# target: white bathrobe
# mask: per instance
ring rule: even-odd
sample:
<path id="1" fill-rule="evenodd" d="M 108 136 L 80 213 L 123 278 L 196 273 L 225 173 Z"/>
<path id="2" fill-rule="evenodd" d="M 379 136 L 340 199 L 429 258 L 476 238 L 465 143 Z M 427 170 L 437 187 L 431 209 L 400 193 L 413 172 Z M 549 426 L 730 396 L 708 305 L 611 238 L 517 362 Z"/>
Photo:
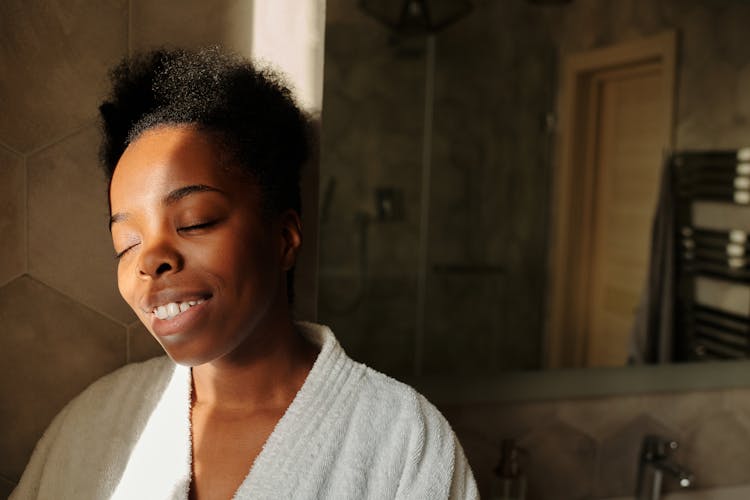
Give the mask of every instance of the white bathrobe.
<path id="1" fill-rule="evenodd" d="M 446 419 L 422 396 L 409 387 L 348 358 L 328 327 L 298 322 L 299 330 L 322 349 L 307 379 L 264 446 L 233 498 L 238 499 L 478 499 L 475 482 L 462 450 Z M 169 499 L 186 500 L 191 479 L 191 440 L 190 429 L 191 369 L 174 364 L 169 358 L 161 357 L 143 363 L 128 365 L 96 382 L 64 408 L 41 438 L 11 499 L 97 500 L 110 498 L 128 500 Z"/>

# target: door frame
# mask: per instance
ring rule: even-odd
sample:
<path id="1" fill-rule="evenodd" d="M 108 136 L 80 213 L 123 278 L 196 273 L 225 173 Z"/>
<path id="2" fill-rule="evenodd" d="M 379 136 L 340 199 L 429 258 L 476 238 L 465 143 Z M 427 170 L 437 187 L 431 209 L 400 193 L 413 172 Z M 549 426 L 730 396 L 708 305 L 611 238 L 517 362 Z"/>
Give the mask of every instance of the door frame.
<path id="1" fill-rule="evenodd" d="M 553 177 L 550 245 L 548 257 L 549 279 L 544 349 L 542 363 L 545 368 L 567 368 L 584 366 L 586 356 L 589 279 L 588 265 L 592 256 L 593 207 L 595 198 L 596 142 L 595 127 L 588 126 L 597 118 L 598 108 L 592 96 L 597 72 L 646 63 L 657 63 L 662 67 L 664 75 L 664 93 L 667 105 L 664 117 L 669 134 L 667 148 L 673 148 L 676 52 L 677 46 L 677 32 L 670 31 L 655 36 L 566 56 L 562 60 L 558 107 L 559 123 L 556 140 L 556 158 Z"/>

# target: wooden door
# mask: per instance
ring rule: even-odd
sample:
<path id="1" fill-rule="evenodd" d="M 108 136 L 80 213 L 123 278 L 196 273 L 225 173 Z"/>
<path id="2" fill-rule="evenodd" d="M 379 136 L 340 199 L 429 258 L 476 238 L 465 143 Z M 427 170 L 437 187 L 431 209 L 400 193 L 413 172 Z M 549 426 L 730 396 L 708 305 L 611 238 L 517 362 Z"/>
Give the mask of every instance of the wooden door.
<path id="1" fill-rule="evenodd" d="M 563 61 L 559 132 L 557 144 L 558 160 L 555 171 L 550 258 L 550 280 L 544 366 L 548 368 L 592 366 L 623 366 L 626 362 L 633 319 L 646 280 L 651 227 L 659 185 L 660 172 L 665 152 L 671 148 L 676 33 L 666 34 L 566 57 Z"/>
<path id="2" fill-rule="evenodd" d="M 661 166 L 670 131 L 662 117 L 668 108 L 663 90 L 664 71 L 660 64 L 642 63 L 628 68 L 601 71 L 594 74 L 590 90 L 597 119 L 590 123 L 596 128 L 591 131 L 595 175 L 592 251 L 587 318 L 586 366 L 620 366 L 626 363 L 633 320 L 647 276 L 652 219 L 657 201 Z"/>

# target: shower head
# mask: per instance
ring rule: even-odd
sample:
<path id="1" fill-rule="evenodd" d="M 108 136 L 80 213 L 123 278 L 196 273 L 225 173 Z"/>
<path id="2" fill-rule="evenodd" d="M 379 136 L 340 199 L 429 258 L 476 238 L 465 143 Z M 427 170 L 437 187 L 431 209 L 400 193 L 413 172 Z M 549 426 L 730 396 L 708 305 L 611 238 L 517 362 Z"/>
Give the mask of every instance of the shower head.
<path id="1" fill-rule="evenodd" d="M 417 35 L 434 34 L 448 27 L 467 15 L 473 8 L 473 0 L 359 0 L 359 6 L 363 11 L 391 29 L 398 35 Z"/>

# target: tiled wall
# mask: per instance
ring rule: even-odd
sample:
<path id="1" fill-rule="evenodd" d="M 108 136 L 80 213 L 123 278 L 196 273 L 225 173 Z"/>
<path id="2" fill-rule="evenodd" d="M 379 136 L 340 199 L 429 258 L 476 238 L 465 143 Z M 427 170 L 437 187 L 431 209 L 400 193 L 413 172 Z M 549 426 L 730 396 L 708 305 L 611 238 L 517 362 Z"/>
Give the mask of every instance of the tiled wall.
<path id="1" fill-rule="evenodd" d="M 106 184 L 97 164 L 98 134 L 97 106 L 106 90 L 106 70 L 131 51 L 161 44 L 193 46 L 217 43 L 247 54 L 249 50 L 252 0 L 179 1 L 111 0 L 11 0 L 0 2 L 0 233 L 3 239 L 0 249 L 0 498 L 5 498 L 23 470 L 35 442 L 60 408 L 92 381 L 128 362 L 144 359 L 162 352 L 123 302 L 116 289 L 113 252 L 107 226 Z"/>
<path id="2" fill-rule="evenodd" d="M 495 373 L 501 370 L 535 368 L 539 363 L 545 297 L 553 137 L 547 127 L 548 114 L 556 111 L 556 83 L 559 61 L 564 55 L 673 30 L 679 34 L 675 143 L 678 148 L 736 148 L 750 143 L 750 53 L 746 42 L 750 3 L 740 0 L 575 0 L 563 6 L 540 6 L 526 0 L 477 2 L 473 13 L 436 36 L 428 241 L 426 262 L 419 261 L 419 244 L 426 59 L 427 52 L 424 38 L 398 43 L 384 26 L 362 13 L 351 0 L 328 0 L 324 126 L 321 169 L 322 190 L 333 180 L 335 185 L 321 229 L 320 290 L 320 317 L 338 330 L 344 344 L 356 356 L 391 374 L 411 374 L 415 368 L 416 346 L 423 352 L 423 374 Z M 386 185 L 404 192 L 404 220 L 380 222 L 373 217 L 375 189 Z M 417 340 L 417 269 L 424 264 L 427 270 L 424 340 Z"/>
<path id="3" fill-rule="evenodd" d="M 488 495 L 492 472 L 499 458 L 501 440 L 508 438 L 515 439 L 523 450 L 522 463 L 528 482 L 528 500 L 571 500 L 596 499 L 633 495 L 641 440 L 644 435 L 651 433 L 678 441 L 680 446 L 674 454 L 675 461 L 693 472 L 695 477 L 694 488 L 701 489 L 750 483 L 750 389 L 733 389 L 721 391 L 673 393 L 547 402 L 478 404 L 455 406 L 445 405 L 440 407 L 458 434 L 484 497 Z M 664 485 L 667 491 L 679 489 L 674 480 L 666 477 Z"/>

